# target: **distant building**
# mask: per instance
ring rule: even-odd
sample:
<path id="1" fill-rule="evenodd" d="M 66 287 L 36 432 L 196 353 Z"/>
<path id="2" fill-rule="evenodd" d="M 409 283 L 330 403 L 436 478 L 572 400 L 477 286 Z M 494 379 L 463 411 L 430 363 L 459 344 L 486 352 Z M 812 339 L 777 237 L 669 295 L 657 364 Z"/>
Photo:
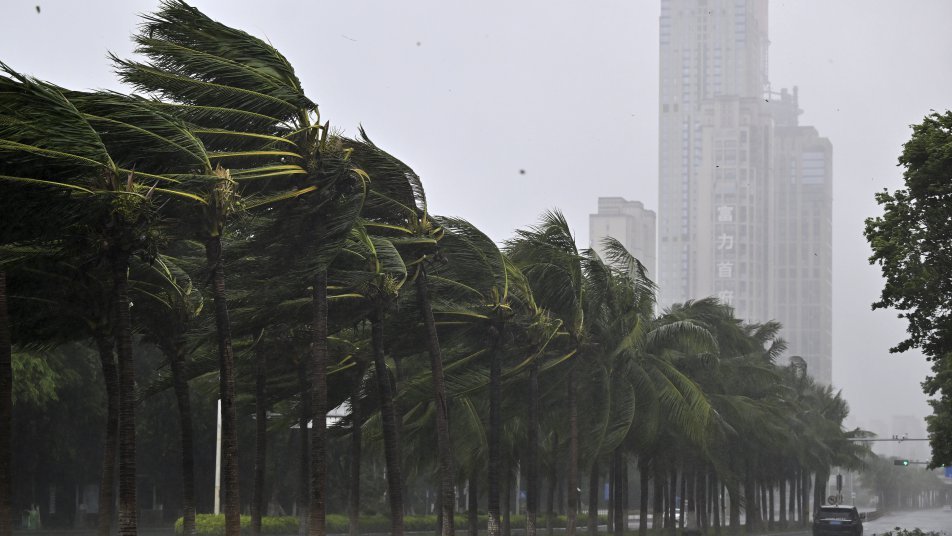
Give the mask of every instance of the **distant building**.
<path id="1" fill-rule="evenodd" d="M 822 383 L 832 382 L 832 145 L 811 127 L 798 125 L 797 92 L 771 92 L 767 72 L 767 0 L 661 0 L 660 37 L 659 168 L 659 281 L 662 305 L 713 296 L 733 306 L 738 317 L 750 322 L 781 321 L 789 348 L 788 355 L 801 355 L 808 364 L 808 373 Z"/>
<path id="2" fill-rule="evenodd" d="M 629 201 L 620 197 L 599 197 L 598 202 L 598 210 L 596 214 L 591 214 L 589 221 L 590 245 L 602 258 L 606 259 L 601 241 L 606 237 L 616 238 L 635 257 L 646 267 L 650 278 L 654 280 L 656 272 L 656 213 L 646 209 L 640 201 Z"/>
<path id="3" fill-rule="evenodd" d="M 832 380 L 832 146 L 828 139 L 820 137 L 815 128 L 798 124 L 797 92 L 795 87 L 792 94 L 785 91 L 773 99 L 775 121 L 773 141 L 773 201 L 770 207 L 769 251 L 770 281 L 768 292 L 768 315 L 783 325 L 783 336 L 788 344 L 788 355 L 800 355 L 807 362 L 809 374 L 828 385 Z"/>

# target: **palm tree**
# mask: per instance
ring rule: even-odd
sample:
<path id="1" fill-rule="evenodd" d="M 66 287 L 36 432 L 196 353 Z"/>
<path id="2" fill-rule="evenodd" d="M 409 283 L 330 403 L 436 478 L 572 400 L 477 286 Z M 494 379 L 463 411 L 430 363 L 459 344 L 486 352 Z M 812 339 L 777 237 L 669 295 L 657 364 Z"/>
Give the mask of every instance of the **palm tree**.
<path id="1" fill-rule="evenodd" d="M 584 344 L 584 330 L 582 257 L 578 251 L 568 222 L 559 211 L 545 213 L 539 225 L 529 229 L 517 231 L 517 237 L 507 242 L 507 251 L 514 263 L 523 270 L 540 305 L 561 320 L 568 335 L 572 354 L 579 352 Z M 567 470 L 567 488 L 574 491 L 578 486 L 578 441 L 576 367 L 574 362 L 569 364 L 566 374 L 569 438 Z M 575 491 L 569 494 L 566 534 L 574 536 L 577 510 Z"/>
<path id="2" fill-rule="evenodd" d="M 316 104 L 304 95 L 301 84 L 286 58 L 266 42 L 213 20 L 182 1 L 165 1 L 158 13 L 147 16 L 145 25 L 135 38 L 139 51 L 152 61 L 148 64 L 115 59 L 121 78 L 139 89 L 171 101 L 157 103 L 192 123 L 192 130 L 203 139 L 214 159 L 227 170 L 212 192 L 207 219 L 207 253 L 212 278 L 222 367 L 221 379 L 226 521 L 226 534 L 238 535 L 237 438 L 235 427 L 233 362 L 221 256 L 221 235 L 232 205 L 233 179 L 261 192 L 260 199 L 245 203 L 249 209 L 293 197 L 304 203 L 284 208 L 281 217 L 273 220 L 282 230 L 292 229 L 307 237 L 310 226 L 324 226 L 326 243 L 310 244 L 311 268 L 303 273 L 312 300 L 311 397 L 312 410 L 310 529 L 314 535 L 325 531 L 325 454 L 327 346 L 327 269 L 357 215 L 350 201 L 361 201 L 360 173 L 347 164 L 347 156 L 330 134 L 329 125 L 321 125 Z M 289 251 L 303 256 L 303 251 L 292 247 Z"/>
<path id="3" fill-rule="evenodd" d="M 440 502 L 443 515 L 441 533 L 445 536 L 452 536 L 456 530 L 453 524 L 453 509 L 455 498 L 452 455 L 450 445 L 448 407 L 444 384 L 443 357 L 432 309 L 427 272 L 427 263 L 432 261 L 436 246 L 444 231 L 427 212 L 426 197 L 420 178 L 410 167 L 374 144 L 361 128 L 361 140 L 347 143 L 353 162 L 371 177 L 370 187 L 363 213 L 369 230 L 387 237 L 400 252 L 415 284 L 417 303 L 425 331 L 425 346 L 430 357 L 430 368 L 437 435 L 437 450 L 440 480 Z"/>
<path id="4" fill-rule="evenodd" d="M 179 122 L 152 109 L 146 102 L 113 94 L 69 92 L 46 83 L 24 77 L 4 66 L 3 96 L 0 109 L 6 120 L 0 131 L 0 152 L 5 153 L 4 180 L 25 184 L 42 184 L 70 191 L 78 203 L 77 217 L 88 230 L 75 247 L 97 252 L 111 272 L 113 287 L 111 291 L 115 314 L 113 328 L 118 359 L 119 393 L 119 460 L 120 534 L 127 535 L 136 532 L 134 389 L 131 318 L 129 308 L 128 269 L 131 256 L 139 251 L 151 255 L 150 240 L 157 207 L 153 202 L 157 196 L 195 197 L 187 193 L 160 187 L 178 182 L 167 173 L 179 174 L 202 161 L 201 145 Z"/>
<path id="5" fill-rule="evenodd" d="M 194 327 L 204 305 L 203 298 L 184 269 L 169 257 L 161 255 L 150 265 L 137 267 L 136 280 L 131 287 L 141 306 L 137 308 L 137 319 L 144 329 L 145 340 L 156 345 L 168 359 L 179 417 L 182 454 L 183 512 L 183 533 L 189 536 L 195 534 L 196 497 L 195 492 L 194 445 L 190 395 L 188 383 L 188 355 L 194 351 L 194 344 L 187 340 L 187 336 Z M 178 260 L 195 259 L 197 252 L 187 244 L 180 244 L 175 253 Z"/>
<path id="6" fill-rule="evenodd" d="M 347 278 L 343 286 L 360 297 L 369 311 L 367 315 L 371 325 L 371 344 L 378 394 L 380 401 L 388 485 L 388 494 L 391 510 L 391 533 L 397 535 L 403 535 L 403 473 L 401 465 L 399 429 L 397 423 L 398 416 L 395 409 L 393 390 L 385 356 L 384 335 L 386 313 L 407 278 L 406 268 L 402 259 L 390 241 L 384 238 L 370 236 L 362 224 L 353 230 L 351 243 L 345 248 L 345 258 L 357 258 L 361 268 L 340 274 Z"/>
<path id="7" fill-rule="evenodd" d="M 439 222 L 446 232 L 441 241 L 441 255 L 448 262 L 435 271 L 432 279 L 442 300 L 459 305 L 434 312 L 463 324 L 474 323 L 479 342 L 489 341 L 489 370 L 488 498 L 489 506 L 488 533 L 493 536 L 498 536 L 501 529 L 500 509 L 501 445 L 502 423 L 501 411 L 502 399 L 502 361 L 509 322 L 514 315 L 509 290 L 509 274 L 518 269 L 505 258 L 493 241 L 466 220 L 440 217 Z M 451 293 L 459 295 L 451 298 Z"/>
<path id="8" fill-rule="evenodd" d="M 12 315 L 21 326 L 20 340 L 13 346 L 51 346 L 92 339 L 98 350 L 106 394 L 106 423 L 104 437 L 100 492 L 99 534 L 108 536 L 111 525 L 115 483 L 118 424 L 118 379 L 110 321 L 112 305 L 109 286 L 109 276 L 100 269 L 83 262 L 74 255 L 70 258 L 55 241 L 51 243 L 13 244 L 0 250 L 4 260 L 8 284 L 18 291 L 6 295 L 13 305 Z M 61 230 L 39 216 L 34 202 L 23 203 L 23 198 L 0 208 L 3 213 L 12 217 L 12 221 L 32 222 L 27 228 L 36 236 L 55 237 Z M 42 199 L 50 213 L 63 214 L 54 208 L 58 201 L 63 201 L 62 191 L 46 187 L 37 188 L 28 187 L 10 191 L 14 200 L 27 193 L 26 198 Z M 69 207 L 56 207 L 68 212 Z M 3 183 L 9 190 L 12 183 Z"/>
<path id="9" fill-rule="evenodd" d="M 0 531 L 4 534 L 12 534 L 12 403 L 12 355 L 7 306 L 6 273 L 0 268 Z"/>

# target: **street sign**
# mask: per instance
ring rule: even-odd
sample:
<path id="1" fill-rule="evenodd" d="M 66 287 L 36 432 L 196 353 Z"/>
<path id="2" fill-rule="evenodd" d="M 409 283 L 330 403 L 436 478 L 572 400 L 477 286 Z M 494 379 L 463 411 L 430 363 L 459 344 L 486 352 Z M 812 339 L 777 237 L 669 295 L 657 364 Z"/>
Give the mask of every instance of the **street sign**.
<path id="1" fill-rule="evenodd" d="M 946 479 L 947 478 L 952 478 L 952 466 L 947 466 L 944 469 Z"/>

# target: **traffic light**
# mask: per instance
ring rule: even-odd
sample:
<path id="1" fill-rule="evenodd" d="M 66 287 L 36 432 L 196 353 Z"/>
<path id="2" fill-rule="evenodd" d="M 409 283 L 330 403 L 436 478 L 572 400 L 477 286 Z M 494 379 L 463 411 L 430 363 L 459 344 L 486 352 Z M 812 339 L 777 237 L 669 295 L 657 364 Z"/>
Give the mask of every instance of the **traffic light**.
<path id="1" fill-rule="evenodd" d="M 901 466 L 908 466 L 911 462 L 907 459 L 895 459 L 894 461 L 894 465 Z"/>

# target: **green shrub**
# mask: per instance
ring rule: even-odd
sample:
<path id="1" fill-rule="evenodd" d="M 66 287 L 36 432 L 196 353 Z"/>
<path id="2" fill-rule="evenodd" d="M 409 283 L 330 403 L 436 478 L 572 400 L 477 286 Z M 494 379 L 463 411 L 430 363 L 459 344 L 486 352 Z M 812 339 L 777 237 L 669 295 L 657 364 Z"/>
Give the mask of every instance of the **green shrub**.
<path id="1" fill-rule="evenodd" d="M 883 533 L 883 536 L 940 536 L 941 533 L 933 531 L 924 531 L 918 528 L 915 528 L 911 530 L 903 529 L 899 527 L 895 527 L 894 531 L 888 531 Z"/>
<path id="2" fill-rule="evenodd" d="M 264 516 L 262 520 L 262 526 L 261 533 L 265 535 L 272 535 L 281 536 L 297 534 L 299 525 L 296 517 L 288 516 L 274 517 Z M 196 519 L 196 536 L 221 536 L 225 534 L 224 523 L 224 514 L 197 514 Z M 250 516 L 242 515 L 240 519 L 241 534 L 249 536 L 251 531 Z M 179 518 L 175 524 L 175 534 L 180 535 L 183 531 L 183 519 Z"/>
<path id="3" fill-rule="evenodd" d="M 262 535 L 283 536 L 296 535 L 299 527 L 298 518 L 290 516 L 272 517 L 262 517 Z M 196 536 L 224 536 L 224 515 L 200 514 L 196 516 Z M 359 521 L 361 532 L 390 532 L 390 517 L 381 514 L 361 515 Z M 430 531 L 435 529 L 437 522 L 437 515 L 411 515 L 404 518 L 405 531 Z M 327 533 L 346 534 L 349 528 L 348 516 L 341 514 L 327 514 L 326 519 Z M 454 515 L 454 523 L 457 529 L 465 529 L 468 525 L 468 514 L 463 513 Z M 250 535 L 250 516 L 240 516 L 241 535 Z M 525 515 L 511 515 L 511 525 L 517 528 L 525 525 Z M 561 515 L 554 518 L 553 523 L 554 527 L 565 527 L 567 516 Z M 486 529 L 488 516 L 483 514 L 478 516 L 478 522 L 481 529 Z M 175 524 L 175 535 L 181 535 L 183 531 L 183 521 L 180 517 Z M 587 515 L 579 514 L 576 525 L 583 528 L 587 522 Z M 540 527 L 546 527 L 546 514 L 540 514 L 537 519 Z M 601 524 L 607 522 L 607 516 L 599 516 Z M 904 534 L 900 536 L 930 536 L 919 534 Z"/>

